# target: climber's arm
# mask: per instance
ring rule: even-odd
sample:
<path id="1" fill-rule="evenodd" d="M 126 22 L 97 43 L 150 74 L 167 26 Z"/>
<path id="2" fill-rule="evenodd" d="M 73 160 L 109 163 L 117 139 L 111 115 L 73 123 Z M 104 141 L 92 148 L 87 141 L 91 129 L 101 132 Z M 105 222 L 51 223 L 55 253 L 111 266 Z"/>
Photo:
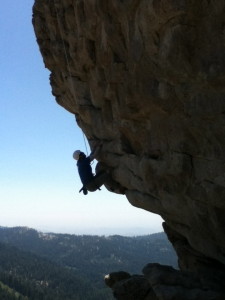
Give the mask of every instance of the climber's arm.
<path id="1" fill-rule="evenodd" d="M 97 157 L 98 157 L 99 154 L 101 150 L 102 146 L 102 144 L 99 144 L 95 146 L 89 157 L 91 162 L 93 160 Z"/>

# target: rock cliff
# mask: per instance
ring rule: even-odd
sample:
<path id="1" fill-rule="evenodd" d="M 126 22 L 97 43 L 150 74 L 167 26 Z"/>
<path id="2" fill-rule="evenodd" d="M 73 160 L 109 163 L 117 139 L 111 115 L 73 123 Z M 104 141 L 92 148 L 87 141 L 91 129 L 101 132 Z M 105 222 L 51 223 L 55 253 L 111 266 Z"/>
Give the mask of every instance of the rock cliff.
<path id="1" fill-rule="evenodd" d="M 162 216 L 165 221 L 164 228 L 179 257 L 180 272 L 157 265 L 149 265 L 144 268 L 144 279 L 151 287 L 138 299 L 225 299 L 222 283 L 225 277 L 225 241 L 224 237 L 225 223 L 225 78 L 225 1 L 201 0 L 59 0 L 36 0 L 33 9 L 33 23 L 36 36 L 45 65 L 51 72 L 50 80 L 53 94 L 57 102 L 74 115 L 92 147 L 97 140 L 103 142 L 103 150 L 98 159 L 99 163 L 109 170 L 113 180 L 105 187 L 119 193 L 124 193 L 131 204 Z M 131 281 L 140 282 L 129 276 L 112 286 L 116 299 L 134 299 L 120 287 L 128 287 Z"/>

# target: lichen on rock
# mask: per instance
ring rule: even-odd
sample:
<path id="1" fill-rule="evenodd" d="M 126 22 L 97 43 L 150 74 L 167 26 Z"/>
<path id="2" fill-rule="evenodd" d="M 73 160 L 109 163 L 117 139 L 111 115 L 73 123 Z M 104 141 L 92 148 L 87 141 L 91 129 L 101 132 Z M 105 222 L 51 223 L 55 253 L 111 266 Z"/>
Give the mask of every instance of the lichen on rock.
<path id="1" fill-rule="evenodd" d="M 103 144 L 103 151 L 98 160 L 108 168 L 116 188 L 120 186 L 132 205 L 160 215 L 165 221 L 164 228 L 178 255 L 180 270 L 191 272 L 200 279 L 211 276 L 212 282 L 217 282 L 214 287 L 216 295 L 222 287 L 218 283 L 225 275 L 225 241 L 224 237 L 225 219 L 225 90 L 224 86 L 225 78 L 225 27 L 224 23 L 225 1 L 147 0 L 36 0 L 33 9 L 33 23 L 36 36 L 45 65 L 51 72 L 50 80 L 53 94 L 59 104 L 75 115 L 77 122 L 84 132 L 91 146 L 99 139 Z M 204 295 L 205 299 L 220 299 L 210 295 Z M 163 295 L 156 299 L 171 299 Z M 195 296 L 189 299 L 202 299 Z"/>

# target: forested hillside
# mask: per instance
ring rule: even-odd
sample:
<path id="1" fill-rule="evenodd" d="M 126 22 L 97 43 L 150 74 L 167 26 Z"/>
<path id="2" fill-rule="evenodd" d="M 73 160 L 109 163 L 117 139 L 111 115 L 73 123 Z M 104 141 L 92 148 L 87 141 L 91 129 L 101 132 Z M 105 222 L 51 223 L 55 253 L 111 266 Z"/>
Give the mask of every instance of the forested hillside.
<path id="1" fill-rule="evenodd" d="M 44 233 L 31 229 L 23 227 L 10 228 L 0 227 L 0 270 L 0 280 L 3 284 L 2 292 L 10 292 L 4 287 L 6 286 L 18 292 L 16 299 L 24 299 L 19 297 L 26 296 L 30 299 L 59 300 L 73 299 L 92 300 L 111 299 L 111 291 L 105 287 L 104 280 L 104 275 L 114 271 L 125 270 L 132 273 L 141 273 L 142 268 L 149 262 L 156 262 L 171 265 L 177 267 L 176 256 L 164 233 L 160 233 L 151 235 L 134 237 L 110 236 L 93 236 L 85 235 L 79 236 L 66 234 Z M 13 297 L 12 291 L 10 296 Z"/>
<path id="2" fill-rule="evenodd" d="M 79 276 L 78 272 L 74 272 L 64 266 L 60 266 L 46 259 L 31 253 L 19 250 L 12 246 L 0 244 L 0 280 L 3 285 L 2 291 L 9 293 L 9 289 L 3 288 L 6 286 L 20 294 L 21 300 L 23 299 L 22 295 L 28 297 L 28 299 L 47 300 L 67 300 L 72 299 L 76 300 L 85 299 L 106 299 L 107 294 L 102 290 L 95 288 L 93 283 L 90 282 L 86 279 Z M 9 295 L 4 299 L 10 299 Z M 15 294 L 14 298 L 19 296 Z M 12 292 L 10 296 L 14 296 Z M 1 300 L 4 298 L 0 297 Z"/>

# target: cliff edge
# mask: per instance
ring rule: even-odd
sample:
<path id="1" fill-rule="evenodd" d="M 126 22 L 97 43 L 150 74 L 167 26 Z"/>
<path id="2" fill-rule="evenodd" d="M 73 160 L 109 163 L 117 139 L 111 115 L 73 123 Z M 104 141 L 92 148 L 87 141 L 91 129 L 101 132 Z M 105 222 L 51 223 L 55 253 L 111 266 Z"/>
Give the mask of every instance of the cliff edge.
<path id="1" fill-rule="evenodd" d="M 130 277 L 122 278 L 111 286 L 117 299 L 205 299 L 225 299 L 223 283 L 225 276 L 225 241 L 224 237 L 225 219 L 225 70 L 225 1 L 198 0 L 170 0 L 166 1 L 156 0 L 36 0 L 33 9 L 33 25 L 45 66 L 51 71 L 50 81 L 56 102 L 75 115 L 78 124 L 86 135 L 91 147 L 95 141 L 103 142 L 103 150 L 98 161 L 110 171 L 117 193 L 123 191 L 131 204 L 162 216 L 165 221 L 164 228 L 179 257 L 180 271 L 157 265 L 145 266 L 143 277 Z M 138 292 L 138 296 L 132 297 L 124 287 L 133 286 L 139 281 L 147 285 L 145 293 Z"/>

